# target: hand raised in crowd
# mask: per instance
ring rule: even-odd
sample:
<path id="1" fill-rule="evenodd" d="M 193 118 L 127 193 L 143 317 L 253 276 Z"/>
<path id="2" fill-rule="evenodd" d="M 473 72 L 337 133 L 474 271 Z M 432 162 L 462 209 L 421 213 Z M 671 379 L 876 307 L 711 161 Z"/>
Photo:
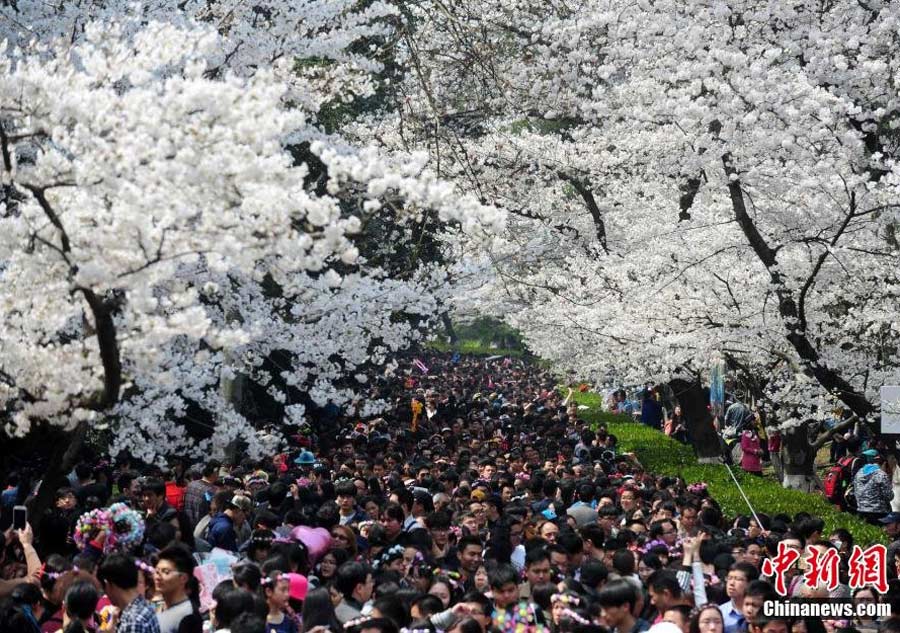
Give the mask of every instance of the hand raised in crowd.
<path id="1" fill-rule="evenodd" d="M 34 541 L 34 537 L 32 528 L 30 523 L 26 523 L 24 529 L 15 530 L 16 535 L 23 546 L 32 546 Z"/>

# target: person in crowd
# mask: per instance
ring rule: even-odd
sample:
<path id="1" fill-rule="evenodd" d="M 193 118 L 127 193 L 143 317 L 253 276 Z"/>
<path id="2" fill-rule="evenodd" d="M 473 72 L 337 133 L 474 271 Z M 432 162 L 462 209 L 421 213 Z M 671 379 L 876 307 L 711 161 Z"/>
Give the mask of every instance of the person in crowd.
<path id="1" fill-rule="evenodd" d="M 180 530 L 177 510 L 166 500 L 166 484 L 162 479 L 154 478 L 149 478 L 142 483 L 141 490 L 142 502 L 146 514 L 147 530 L 152 530 L 156 525 L 167 523 L 176 529 L 176 538 Z"/>
<path id="2" fill-rule="evenodd" d="M 726 580 L 726 594 L 729 600 L 720 604 L 720 608 L 726 633 L 742 633 L 747 627 L 743 607 L 744 598 L 749 584 L 758 578 L 760 572 L 748 563 L 738 562 L 731 565 L 728 570 Z"/>
<path id="3" fill-rule="evenodd" d="M 893 497 L 893 487 L 889 476 L 885 470 L 885 466 L 881 456 L 876 449 L 866 449 L 862 454 L 866 460 L 866 464 L 859 469 L 853 479 L 853 483 L 858 513 L 871 523 L 876 523 L 891 510 L 891 501 Z"/>
<path id="4" fill-rule="evenodd" d="M 115 633 L 161 633 L 159 621 L 153 608 L 138 587 L 138 567 L 135 559 L 127 554 L 114 553 L 104 558 L 98 571 L 98 577 L 109 600 L 119 610 L 115 620 Z"/>
<path id="5" fill-rule="evenodd" d="M 71 585 L 66 593 L 64 602 L 65 614 L 63 621 L 63 633 L 90 633 L 94 628 L 94 617 L 100 596 L 94 583 L 87 580 L 78 580 Z"/>
<path id="6" fill-rule="evenodd" d="M 210 502 L 215 493 L 219 477 L 219 469 L 221 465 L 218 460 L 211 460 L 203 465 L 201 478 L 189 482 L 185 490 L 184 499 L 184 512 L 190 524 L 195 526 L 208 510 Z"/>
<path id="7" fill-rule="evenodd" d="M 268 609 L 267 618 L 267 628 L 274 633 L 298 633 L 298 627 L 296 621 L 288 613 L 291 588 L 291 580 L 288 575 L 280 572 L 274 572 L 263 580 L 264 592 Z"/>
<path id="8" fill-rule="evenodd" d="M 354 561 L 349 561 L 338 567 L 335 583 L 335 588 L 340 595 L 340 600 L 335 607 L 335 616 L 342 625 L 361 616 L 364 604 L 371 598 L 374 587 L 374 581 L 372 571 L 368 565 Z"/>
<path id="9" fill-rule="evenodd" d="M 191 553 L 183 544 L 175 543 L 159 552 L 154 570 L 154 579 L 156 591 L 162 596 L 165 609 L 158 614 L 161 633 L 200 633 L 202 629 L 202 622 L 194 602 L 197 593 L 196 588 L 197 582 L 193 574 L 195 562 Z"/>
<path id="10" fill-rule="evenodd" d="M 655 392 L 649 384 L 644 391 L 643 398 L 641 404 L 641 419 L 642 423 L 650 427 L 658 430 L 662 430 L 663 413 L 662 407 L 657 397 Z"/>
<path id="11" fill-rule="evenodd" d="M 212 548 L 216 547 L 235 552 L 239 550 L 238 529 L 246 522 L 248 514 L 252 508 L 252 502 L 248 497 L 238 494 L 234 494 L 227 499 L 222 510 L 210 520 L 206 534 L 206 540 Z"/>
<path id="12" fill-rule="evenodd" d="M 623 579 L 609 582 L 599 593 L 597 601 L 601 609 L 601 616 L 612 633 L 641 633 L 649 629 L 649 623 L 635 616 L 639 598 L 633 584 Z"/>
<path id="13" fill-rule="evenodd" d="M 757 476 L 762 476 L 762 457 L 764 452 L 762 448 L 761 440 L 755 424 L 751 423 L 747 424 L 741 435 L 740 441 L 741 453 L 741 467 L 744 471 Z"/>
<path id="14" fill-rule="evenodd" d="M 689 633 L 724 633 L 724 621 L 723 616 L 719 608 L 714 605 L 707 605 L 700 608 L 698 612 L 692 617 L 689 629 Z"/>

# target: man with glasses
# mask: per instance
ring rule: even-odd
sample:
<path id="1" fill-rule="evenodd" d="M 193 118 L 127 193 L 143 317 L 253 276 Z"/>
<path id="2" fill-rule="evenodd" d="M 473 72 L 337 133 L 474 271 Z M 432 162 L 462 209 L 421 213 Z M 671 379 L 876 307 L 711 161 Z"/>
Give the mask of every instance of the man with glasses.
<path id="1" fill-rule="evenodd" d="M 744 633 L 747 629 L 747 623 L 743 613 L 743 602 L 749 583 L 758 579 L 759 571 L 749 563 L 739 562 L 733 564 L 729 569 L 726 581 L 726 593 L 730 600 L 719 606 L 724 622 L 724 633 Z"/>
<path id="2" fill-rule="evenodd" d="M 671 548 L 676 544 L 678 534 L 675 524 L 670 518 L 652 523 L 649 532 L 650 540 L 661 539 L 664 543 Z"/>
<path id="3" fill-rule="evenodd" d="M 487 520 L 486 511 L 481 501 L 473 501 L 469 503 L 469 511 L 476 519 L 479 531 L 486 527 Z"/>
<path id="4" fill-rule="evenodd" d="M 161 633 L 178 633 L 182 631 L 201 631 L 203 621 L 195 611 L 187 591 L 187 586 L 193 574 L 195 563 L 190 551 L 179 543 L 161 550 L 154 571 L 154 582 L 156 589 L 163 598 L 165 609 L 158 616 Z"/>

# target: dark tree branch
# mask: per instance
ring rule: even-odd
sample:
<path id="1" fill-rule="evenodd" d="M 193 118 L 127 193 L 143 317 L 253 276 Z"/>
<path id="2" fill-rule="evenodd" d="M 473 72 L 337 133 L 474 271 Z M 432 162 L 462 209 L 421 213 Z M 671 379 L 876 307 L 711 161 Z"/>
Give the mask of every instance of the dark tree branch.
<path id="1" fill-rule="evenodd" d="M 807 329 L 807 322 L 805 305 L 807 296 L 813 285 L 817 276 L 830 253 L 830 248 L 835 246 L 855 216 L 856 204 L 856 198 L 855 193 L 851 193 L 850 198 L 850 208 L 842 223 L 831 240 L 829 244 L 818 257 L 809 276 L 802 287 L 799 297 L 798 314 L 800 325 L 800 329 L 804 331 Z"/>
<path id="2" fill-rule="evenodd" d="M 10 139 L 6 132 L 2 122 L 0 122 L 0 152 L 2 152 L 2 157 L 4 170 L 8 173 L 12 173 L 12 157 L 9 146 Z"/>
<path id="3" fill-rule="evenodd" d="M 515 215 L 541 222 L 546 222 L 547 219 L 534 212 L 524 209 L 505 207 L 503 208 Z M 556 225 L 551 225 L 553 229 L 563 234 L 571 234 L 575 236 L 575 238 L 581 240 L 582 236 L 578 229 L 564 224 L 554 224 Z M 482 204 L 487 204 L 483 198 L 482 200 Z"/>
<path id="4" fill-rule="evenodd" d="M 601 212 L 589 185 L 585 182 L 561 171 L 557 173 L 562 179 L 570 183 L 581 196 L 587 207 L 593 220 L 597 239 L 605 253 L 609 254 L 605 224 Z"/>
<path id="5" fill-rule="evenodd" d="M 787 338 L 799 356 L 805 372 L 814 377 L 826 390 L 839 398 L 860 418 L 865 418 L 874 411 L 873 405 L 846 380 L 822 361 L 818 351 L 808 337 L 806 331 L 801 327 L 798 307 L 792 292 L 786 286 L 783 275 L 778 269 L 775 251 L 770 247 L 757 228 L 754 221 L 748 213 L 740 180 L 729 155 L 725 154 L 722 159 L 725 172 L 728 178 L 728 187 L 736 220 L 754 251 L 769 273 L 772 286 L 778 299 L 779 313 L 787 332 Z"/>
<path id="6" fill-rule="evenodd" d="M 832 428 L 822 432 L 812 444 L 812 447 L 817 450 L 826 444 L 831 438 L 834 433 L 838 433 L 851 427 L 860 419 L 855 415 L 854 415 Z"/>
<path id="7" fill-rule="evenodd" d="M 22 185 L 29 191 L 30 191 L 49 220 L 57 229 L 60 235 L 62 251 L 67 254 L 71 252 L 71 247 L 69 237 L 58 215 L 52 207 L 47 199 L 45 193 L 47 188 L 31 185 Z"/>
<path id="8" fill-rule="evenodd" d="M 679 200 L 679 221 L 687 221 L 691 219 L 690 210 L 699 191 L 701 185 L 706 176 L 702 169 L 697 176 L 689 178 L 678 187 L 681 192 Z M 717 120 L 712 120 L 708 127 L 708 131 L 712 136 L 717 138 L 722 128 L 721 122 Z M 698 155 L 702 155 L 707 151 L 707 147 L 701 147 L 698 151 Z"/>

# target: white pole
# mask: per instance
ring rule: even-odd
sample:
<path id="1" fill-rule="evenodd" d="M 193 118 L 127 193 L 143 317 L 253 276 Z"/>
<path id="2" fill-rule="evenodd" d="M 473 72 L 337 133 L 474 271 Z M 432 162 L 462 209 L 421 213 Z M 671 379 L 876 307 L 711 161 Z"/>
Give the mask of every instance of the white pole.
<path id="1" fill-rule="evenodd" d="M 764 529 L 762 524 L 759 519 L 749 500 L 728 464 L 724 463 L 725 466 L 731 476 L 739 491 L 749 508 L 760 530 Z"/>

